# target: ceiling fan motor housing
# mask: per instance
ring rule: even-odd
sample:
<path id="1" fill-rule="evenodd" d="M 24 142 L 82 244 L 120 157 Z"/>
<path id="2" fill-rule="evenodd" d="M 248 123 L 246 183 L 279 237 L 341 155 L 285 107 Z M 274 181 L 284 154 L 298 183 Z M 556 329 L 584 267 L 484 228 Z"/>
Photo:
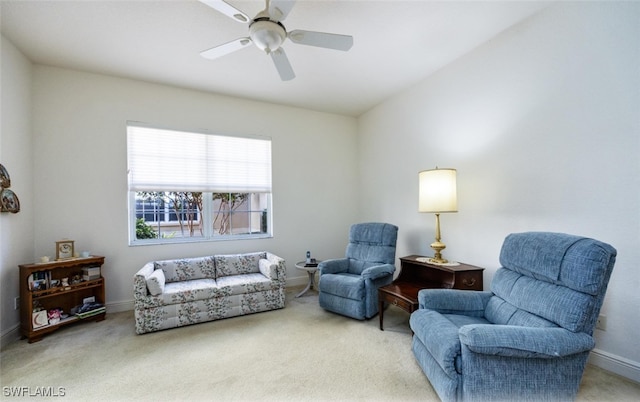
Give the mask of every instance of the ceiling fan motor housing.
<path id="1" fill-rule="evenodd" d="M 273 21 L 266 17 L 262 18 L 257 18 L 249 25 L 249 35 L 255 45 L 260 49 L 268 53 L 269 53 L 278 49 L 287 37 L 286 28 L 279 22 Z"/>

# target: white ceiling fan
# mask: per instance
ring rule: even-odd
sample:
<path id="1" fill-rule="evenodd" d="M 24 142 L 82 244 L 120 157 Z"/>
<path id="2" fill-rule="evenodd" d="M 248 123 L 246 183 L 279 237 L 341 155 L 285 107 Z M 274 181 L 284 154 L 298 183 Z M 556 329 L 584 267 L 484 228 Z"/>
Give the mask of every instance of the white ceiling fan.
<path id="1" fill-rule="evenodd" d="M 287 37 L 294 43 L 345 51 L 349 50 L 353 44 L 353 36 L 302 30 L 295 30 L 288 32 L 282 23 L 293 7 L 296 1 L 286 0 L 266 0 L 266 8 L 251 19 L 246 14 L 222 0 L 199 0 L 203 3 L 241 23 L 248 24 L 249 28 L 249 35 L 201 52 L 201 56 L 208 59 L 215 59 L 243 48 L 253 43 L 260 49 L 270 55 L 282 80 L 287 81 L 296 77 L 284 50 L 281 46 Z"/>

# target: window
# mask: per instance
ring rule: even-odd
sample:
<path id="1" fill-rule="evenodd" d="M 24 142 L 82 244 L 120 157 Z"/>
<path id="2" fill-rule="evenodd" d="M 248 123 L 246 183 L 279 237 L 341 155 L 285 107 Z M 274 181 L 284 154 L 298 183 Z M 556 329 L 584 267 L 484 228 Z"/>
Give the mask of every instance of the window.
<path id="1" fill-rule="evenodd" d="M 136 123 L 129 123 L 127 128 L 129 216 L 129 231 L 130 245 L 140 244 L 250 238 L 271 236 L 271 139 L 263 137 L 244 137 L 160 129 Z"/>

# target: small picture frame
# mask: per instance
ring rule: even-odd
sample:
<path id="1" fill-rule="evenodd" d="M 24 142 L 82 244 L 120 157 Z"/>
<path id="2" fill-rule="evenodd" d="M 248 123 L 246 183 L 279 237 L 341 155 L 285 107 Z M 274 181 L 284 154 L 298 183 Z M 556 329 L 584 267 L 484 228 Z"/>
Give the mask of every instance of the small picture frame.
<path id="1" fill-rule="evenodd" d="M 56 260 L 63 260 L 73 258 L 74 254 L 74 240 L 62 240 L 56 242 Z"/>

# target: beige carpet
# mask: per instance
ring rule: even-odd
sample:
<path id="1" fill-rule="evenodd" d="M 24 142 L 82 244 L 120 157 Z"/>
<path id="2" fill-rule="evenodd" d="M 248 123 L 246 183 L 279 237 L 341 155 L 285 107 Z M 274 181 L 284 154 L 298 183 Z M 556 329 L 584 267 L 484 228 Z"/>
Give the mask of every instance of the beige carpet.
<path id="1" fill-rule="evenodd" d="M 326 312 L 318 307 L 317 294 L 312 291 L 297 299 L 293 297 L 300 287 L 288 290 L 286 309 L 239 317 L 144 335 L 134 335 L 133 312 L 108 314 L 105 321 L 70 326 L 60 330 L 33 344 L 22 341 L 12 342 L 0 354 L 0 379 L 3 390 L 1 399 L 13 399 L 7 394 L 18 387 L 42 400 L 61 400 L 59 396 L 41 398 L 42 392 L 63 393 L 63 400 L 84 401 L 166 401 L 171 400 L 238 401 L 268 400 L 315 401 L 438 401 L 437 396 L 415 361 L 410 349 L 411 339 L 407 314 L 392 306 L 385 311 L 385 332 L 378 329 L 378 318 L 362 322 Z M 630 401 L 640 399 L 640 385 L 589 365 L 578 397 L 579 401 Z"/>

